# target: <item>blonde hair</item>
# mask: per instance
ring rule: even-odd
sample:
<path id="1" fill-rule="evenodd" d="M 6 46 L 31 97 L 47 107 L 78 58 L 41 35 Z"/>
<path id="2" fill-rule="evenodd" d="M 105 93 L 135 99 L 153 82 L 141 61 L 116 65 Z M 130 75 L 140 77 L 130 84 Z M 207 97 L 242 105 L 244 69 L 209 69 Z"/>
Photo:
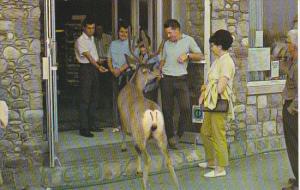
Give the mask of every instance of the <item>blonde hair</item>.
<path id="1" fill-rule="evenodd" d="M 289 31 L 287 35 L 287 36 L 291 41 L 291 43 L 295 45 L 297 48 L 298 46 L 298 30 L 297 29 L 293 29 Z"/>

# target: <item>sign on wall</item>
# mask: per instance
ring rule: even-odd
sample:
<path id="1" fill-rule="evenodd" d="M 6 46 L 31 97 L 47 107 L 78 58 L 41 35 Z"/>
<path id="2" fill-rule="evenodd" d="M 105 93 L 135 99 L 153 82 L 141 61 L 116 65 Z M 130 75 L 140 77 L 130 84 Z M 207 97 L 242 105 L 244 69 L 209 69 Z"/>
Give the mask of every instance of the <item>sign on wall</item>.
<path id="1" fill-rule="evenodd" d="M 248 71 L 263 71 L 270 70 L 270 48 L 249 48 L 248 51 Z"/>

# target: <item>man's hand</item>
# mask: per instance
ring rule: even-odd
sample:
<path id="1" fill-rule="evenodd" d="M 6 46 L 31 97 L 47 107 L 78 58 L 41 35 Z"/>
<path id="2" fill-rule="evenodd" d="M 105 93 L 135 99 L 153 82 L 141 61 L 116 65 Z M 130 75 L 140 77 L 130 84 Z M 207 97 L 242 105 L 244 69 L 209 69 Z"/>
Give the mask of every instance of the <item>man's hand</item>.
<path id="1" fill-rule="evenodd" d="M 123 64 L 120 68 L 120 72 L 122 72 L 126 71 L 129 66 L 127 65 L 129 64 Z"/>
<path id="2" fill-rule="evenodd" d="M 119 68 L 115 68 L 112 70 L 112 74 L 116 77 L 118 77 L 121 73 L 120 69 Z"/>
<path id="3" fill-rule="evenodd" d="M 104 68 L 106 67 L 100 66 L 99 65 L 98 70 L 101 74 L 102 73 L 108 72 L 108 69 Z"/>
<path id="4" fill-rule="evenodd" d="M 178 57 L 177 61 L 181 64 L 188 60 L 188 58 L 187 54 L 182 54 L 182 55 Z"/>

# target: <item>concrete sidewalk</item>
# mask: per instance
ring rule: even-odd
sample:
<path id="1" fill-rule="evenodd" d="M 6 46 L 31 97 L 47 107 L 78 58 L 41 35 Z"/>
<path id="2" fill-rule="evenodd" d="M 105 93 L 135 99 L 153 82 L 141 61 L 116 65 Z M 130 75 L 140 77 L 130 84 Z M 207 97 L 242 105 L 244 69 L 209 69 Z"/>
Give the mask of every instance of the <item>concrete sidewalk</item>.
<path id="1" fill-rule="evenodd" d="M 273 152 L 230 161 L 230 165 L 227 169 L 228 175 L 225 177 L 210 179 L 203 177 L 203 174 L 209 170 L 207 170 L 196 167 L 189 168 L 176 171 L 183 190 L 274 190 L 279 190 L 286 185 L 288 178 L 292 176 L 291 170 L 287 156 L 286 151 L 279 151 L 277 152 Z M 136 178 L 128 180 L 112 183 L 96 186 L 77 188 L 79 190 L 128 190 L 135 189 L 137 190 L 142 189 L 142 178 Z M 156 190 L 171 190 L 175 189 L 172 183 L 169 173 L 154 174 L 149 178 L 151 189 Z"/>

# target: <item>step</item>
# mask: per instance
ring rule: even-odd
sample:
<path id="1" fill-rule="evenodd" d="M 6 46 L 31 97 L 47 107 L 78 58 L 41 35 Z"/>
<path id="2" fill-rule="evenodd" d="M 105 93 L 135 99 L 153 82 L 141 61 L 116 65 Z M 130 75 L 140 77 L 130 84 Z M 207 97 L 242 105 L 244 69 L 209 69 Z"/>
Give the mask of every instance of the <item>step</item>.
<path id="1" fill-rule="evenodd" d="M 43 156 L 46 160 L 43 166 L 28 168 L 9 169 L 5 171 L 2 171 L 4 180 L 11 179 L 3 185 L 13 185 L 13 189 L 22 189 L 30 187 L 43 187 L 42 189 L 50 188 L 55 189 L 72 189 L 83 186 L 96 185 L 133 178 L 137 178 L 136 171 L 136 165 L 137 154 L 131 141 L 131 137 L 127 136 L 126 141 L 128 150 L 125 152 L 121 152 L 121 141 L 122 143 L 121 133 L 112 133 L 112 127 L 100 133 L 94 133 L 95 138 L 84 138 L 78 135 L 78 130 L 59 133 L 59 142 L 56 148 L 58 161 L 55 168 L 49 168 L 48 153 Z M 199 162 L 204 161 L 204 150 L 199 139 L 197 144 L 195 140 L 199 134 L 186 132 L 180 141 L 178 150 L 169 150 L 175 170 L 191 167 L 193 167 Z M 150 140 L 147 148 L 151 156 L 152 162 L 150 174 L 168 172 L 165 165 L 164 160 L 154 140 Z M 5 188 L 3 186 L 0 189 Z"/>
<path id="2" fill-rule="evenodd" d="M 136 163 L 137 155 L 132 143 L 128 141 L 127 146 L 128 148 L 126 152 L 121 152 L 121 143 L 117 143 L 83 148 L 66 150 L 58 155 L 61 163 L 61 167 L 57 167 L 53 169 L 49 168 L 42 168 L 42 180 L 44 186 L 56 189 L 61 189 L 79 187 L 81 186 L 101 184 L 138 177 L 136 174 Z M 181 169 L 189 167 L 193 167 L 199 162 L 204 161 L 204 151 L 201 145 L 179 143 L 179 150 L 169 150 L 175 170 Z M 165 163 L 164 159 L 160 153 L 156 145 L 153 141 L 149 143 L 148 149 L 152 160 L 151 170 L 150 168 L 151 174 L 164 172 L 168 172 Z"/>

